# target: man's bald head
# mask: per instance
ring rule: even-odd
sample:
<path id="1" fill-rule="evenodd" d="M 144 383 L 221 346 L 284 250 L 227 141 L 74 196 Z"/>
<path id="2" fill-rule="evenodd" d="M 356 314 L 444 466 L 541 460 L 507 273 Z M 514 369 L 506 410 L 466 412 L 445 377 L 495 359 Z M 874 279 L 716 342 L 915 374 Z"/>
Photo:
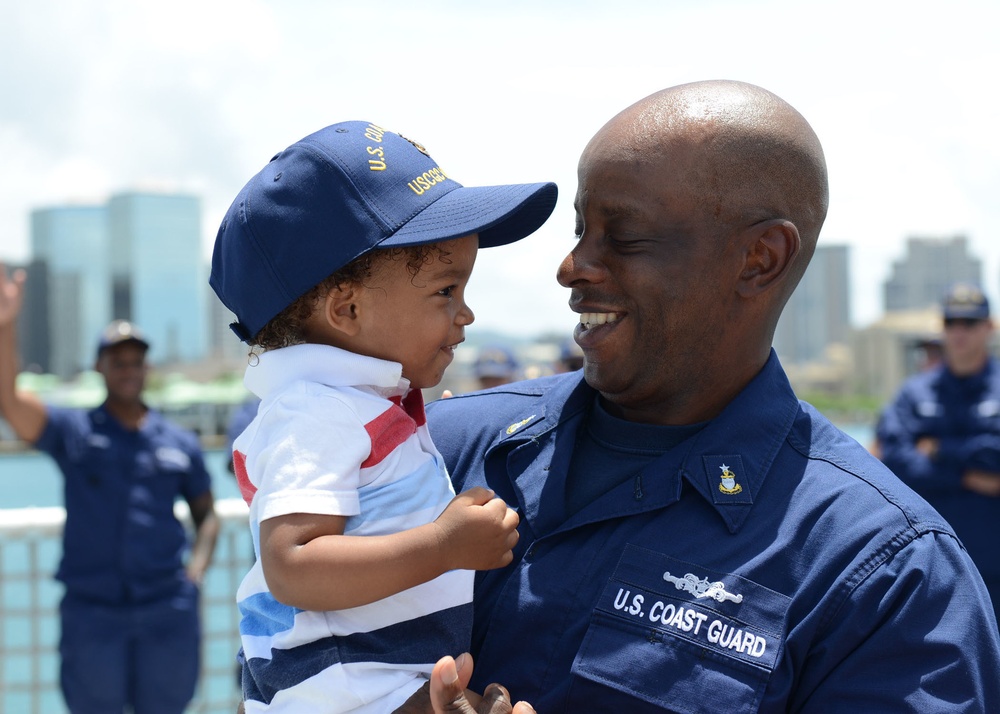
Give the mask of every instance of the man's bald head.
<path id="1" fill-rule="evenodd" d="M 679 154 L 694 157 L 690 161 L 675 163 L 676 170 L 682 172 L 694 202 L 705 211 L 704 218 L 725 227 L 739 228 L 770 219 L 785 219 L 795 224 L 802 241 L 800 256 L 791 267 L 790 286 L 796 285 L 813 253 L 827 211 L 829 198 L 825 160 L 820 142 L 807 121 L 785 101 L 767 90 L 743 82 L 716 80 L 681 85 L 665 89 L 635 103 L 617 115 L 594 137 L 588 150 L 600 142 L 603 151 L 618 151 L 620 161 L 655 161 L 668 155 L 674 161 Z"/>

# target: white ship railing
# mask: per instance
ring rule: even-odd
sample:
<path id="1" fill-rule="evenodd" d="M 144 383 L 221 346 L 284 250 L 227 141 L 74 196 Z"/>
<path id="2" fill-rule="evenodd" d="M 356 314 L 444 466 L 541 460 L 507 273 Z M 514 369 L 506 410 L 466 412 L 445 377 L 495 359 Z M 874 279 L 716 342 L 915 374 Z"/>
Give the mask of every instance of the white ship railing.
<path id="1" fill-rule="evenodd" d="M 22 509 L 0 509 L 0 714 L 63 714 L 67 711 L 59 690 L 58 611 L 63 587 L 52 578 L 61 555 L 61 536 L 65 515 L 63 508 L 26 508 Z M 212 565 L 202 586 L 202 668 L 196 698 L 188 709 L 188 714 L 233 714 L 239 701 L 235 657 L 239 648 L 238 617 L 235 601 L 237 587 L 250 566 L 253 556 L 247 521 L 247 507 L 240 499 L 224 499 L 215 504 L 222 525 Z M 190 521 L 186 504 L 179 503 L 176 510 L 179 517 L 186 522 Z"/>

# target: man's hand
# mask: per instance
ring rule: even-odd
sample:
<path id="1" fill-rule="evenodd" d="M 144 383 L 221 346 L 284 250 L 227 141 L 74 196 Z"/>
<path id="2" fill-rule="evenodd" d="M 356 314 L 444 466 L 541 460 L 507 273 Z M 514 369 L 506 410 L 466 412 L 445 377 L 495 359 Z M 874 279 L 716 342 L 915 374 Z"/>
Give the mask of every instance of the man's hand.
<path id="1" fill-rule="evenodd" d="M 1000 497 L 1000 474 L 978 470 L 969 470 L 964 473 L 961 482 L 962 486 L 966 489 L 984 496 L 993 497 Z"/>
<path id="2" fill-rule="evenodd" d="M 8 279 L 6 266 L 0 261 L 0 325 L 14 324 L 21 308 L 26 278 L 26 272 L 22 269 L 16 269 Z"/>
<path id="3" fill-rule="evenodd" d="M 930 459 L 934 459 L 938 452 L 940 444 L 939 440 L 935 438 L 927 436 L 923 436 L 917 440 L 915 446 L 916 450 L 923 454 Z"/>
<path id="4" fill-rule="evenodd" d="M 459 656 L 457 660 L 447 655 L 438 661 L 432 671 L 430 681 L 408 699 L 404 706 L 396 710 L 396 714 L 537 714 L 530 704 L 520 702 L 512 707 L 507 689 L 498 684 L 489 685 L 481 698 L 465 689 L 472 675 L 472 657 L 466 653 Z"/>

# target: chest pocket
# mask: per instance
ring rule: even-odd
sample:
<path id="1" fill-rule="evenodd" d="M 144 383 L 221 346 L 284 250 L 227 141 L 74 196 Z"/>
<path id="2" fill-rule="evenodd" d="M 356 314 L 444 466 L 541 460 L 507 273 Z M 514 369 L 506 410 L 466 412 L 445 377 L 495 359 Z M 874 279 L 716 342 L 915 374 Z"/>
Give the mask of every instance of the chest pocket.
<path id="1" fill-rule="evenodd" d="M 784 616 L 790 599 L 739 576 L 719 573 L 629 544 L 601 597 L 574 663 L 570 708 L 581 707 L 580 711 L 679 712 L 690 714 L 725 712 L 756 712 L 784 642 Z M 624 709 L 622 694 L 633 698 Z M 601 709 L 602 701 L 614 703 Z M 608 687 L 620 694 L 610 696 Z"/>
<path id="2" fill-rule="evenodd" d="M 69 449 L 69 457 L 76 464 L 84 483 L 77 485 L 110 493 L 121 487 L 122 478 L 117 475 L 128 469 L 131 455 L 112 445 L 111 439 L 104 433 L 92 431 L 85 438 L 72 444 Z"/>

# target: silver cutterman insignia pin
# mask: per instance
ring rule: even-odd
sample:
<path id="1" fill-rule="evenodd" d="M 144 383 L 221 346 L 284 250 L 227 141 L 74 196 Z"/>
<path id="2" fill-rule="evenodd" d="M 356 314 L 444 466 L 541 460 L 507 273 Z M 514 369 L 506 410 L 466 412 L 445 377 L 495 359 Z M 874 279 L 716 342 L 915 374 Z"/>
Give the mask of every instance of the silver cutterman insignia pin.
<path id="1" fill-rule="evenodd" d="M 711 582 L 706 578 L 699 578 L 690 572 L 681 577 L 674 576 L 668 571 L 663 574 L 663 579 L 674 584 L 677 589 L 687 591 L 699 599 L 704 598 L 711 598 L 719 602 L 728 601 L 739 603 L 743 600 L 743 594 L 733 594 L 726 591 L 724 583 L 720 581 Z"/>

